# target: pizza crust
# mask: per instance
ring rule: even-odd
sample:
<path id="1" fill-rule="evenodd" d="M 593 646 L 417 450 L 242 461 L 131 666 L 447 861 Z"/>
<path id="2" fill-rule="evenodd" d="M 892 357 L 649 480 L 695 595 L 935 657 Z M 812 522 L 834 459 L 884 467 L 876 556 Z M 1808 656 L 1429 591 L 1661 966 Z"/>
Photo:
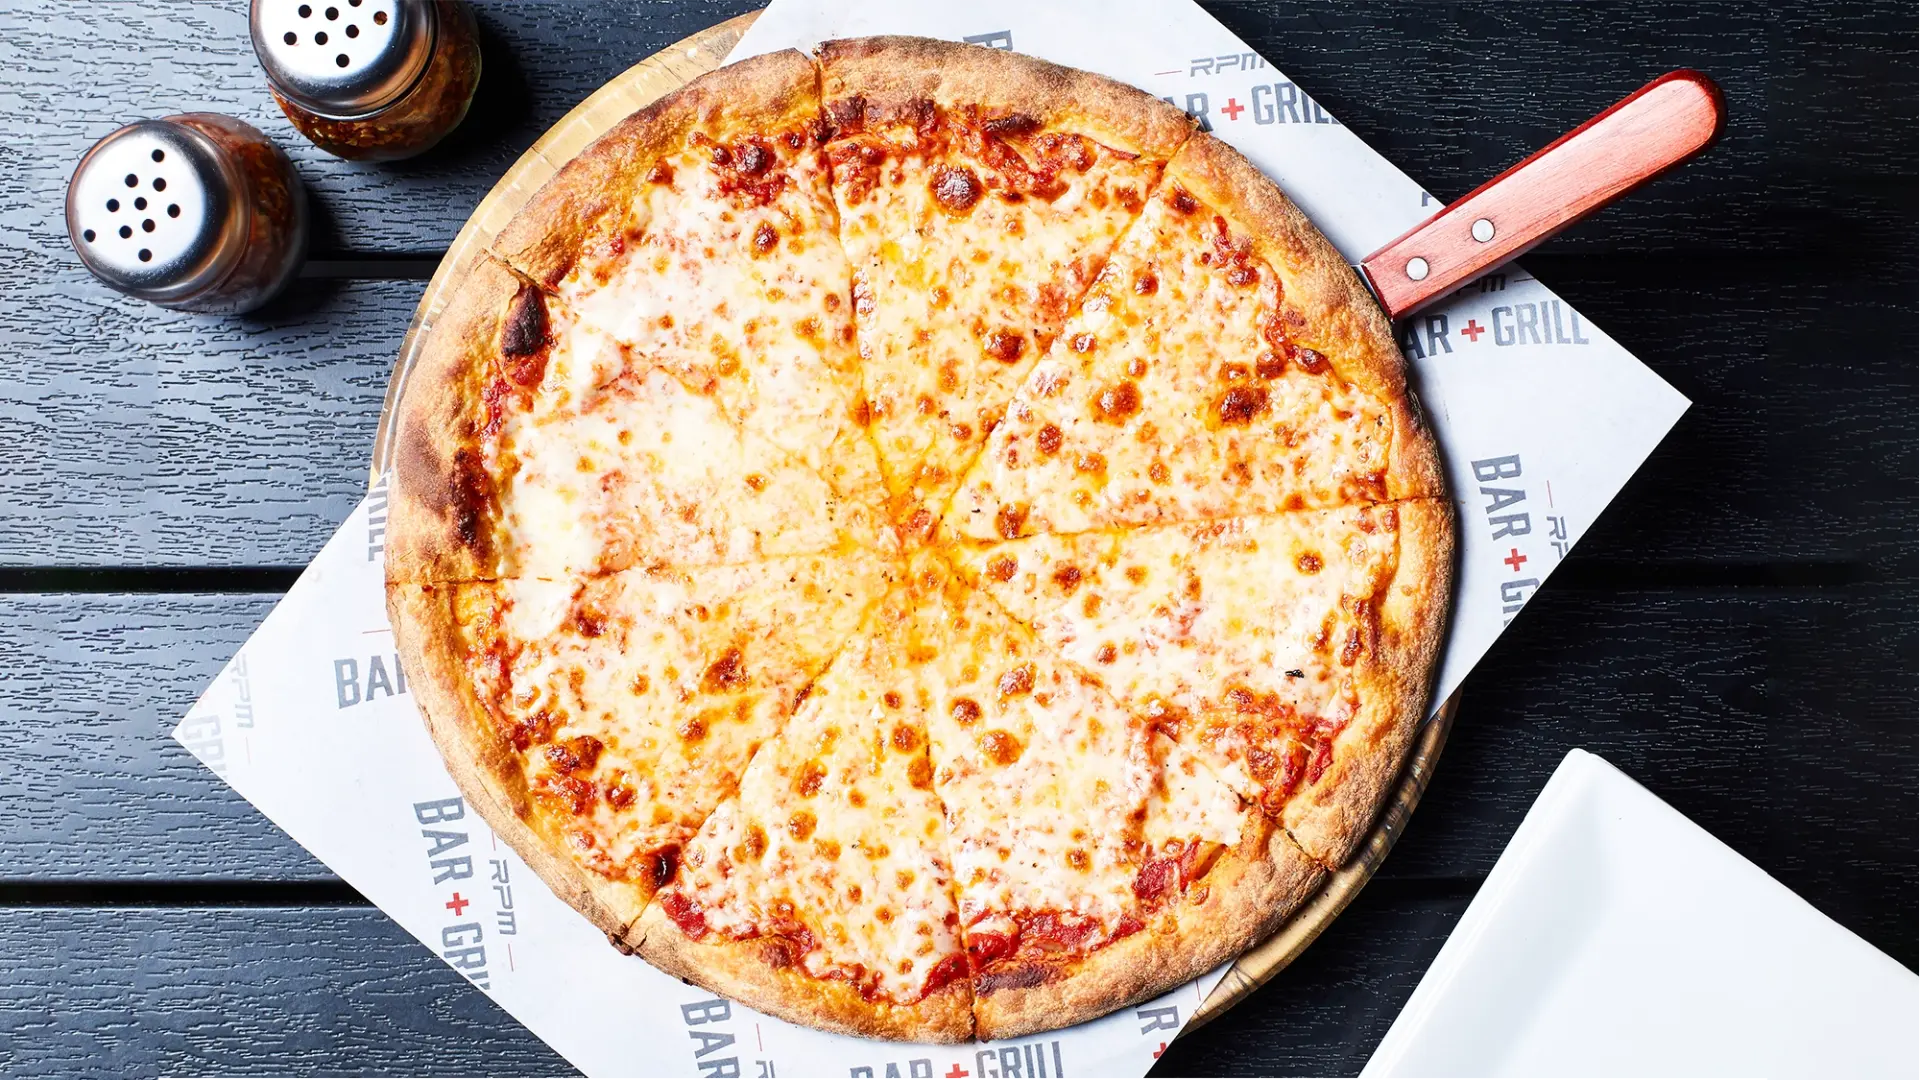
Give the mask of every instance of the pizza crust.
<path id="1" fill-rule="evenodd" d="M 1326 871 L 1276 827 L 1265 827 L 1256 812 L 1251 812 L 1238 847 L 1223 854 L 1171 909 L 1158 914 L 1146 928 L 1062 968 L 1035 964 L 989 971 L 980 981 L 974 1005 L 980 1039 L 1010 1038 L 1080 1023 L 1156 996 L 1236 957 L 1271 934 L 1314 892 Z"/>
<path id="2" fill-rule="evenodd" d="M 1288 331 L 1299 342 L 1323 354 L 1342 378 L 1388 406 L 1394 431 L 1384 483 L 1388 500 L 1445 495 L 1447 489 L 1434 435 L 1407 382 L 1405 361 L 1383 310 L 1344 258 L 1271 179 L 1227 143 L 1202 132 L 1188 141 L 1167 165 L 1166 181 L 1183 185 L 1200 201 L 1223 215 L 1237 232 L 1252 236 L 1255 253 L 1272 265 L 1282 278 L 1285 294 L 1282 307 L 1297 314 Z"/>
<path id="3" fill-rule="evenodd" d="M 1358 674 L 1362 709 L 1334 741 L 1331 762 L 1319 778 L 1294 795 L 1283 812 L 1283 824 L 1298 844 L 1329 869 L 1344 866 L 1364 837 L 1397 778 L 1407 752 L 1427 715 L 1432 680 L 1443 645 L 1454 575 L 1454 514 L 1450 500 L 1422 499 L 1398 503 L 1399 549 L 1395 572 L 1378 605 L 1378 643 L 1368 664 Z"/>
<path id="4" fill-rule="evenodd" d="M 504 840 L 561 900 L 578 910 L 611 939 L 619 940 L 639 917 L 652 894 L 637 884 L 613 881 L 588 872 L 566 855 L 565 839 L 536 827 L 523 771 L 475 691 L 460 645 L 463 638 L 456 607 L 457 586 L 389 583 L 387 608 L 401 662 L 429 732 L 461 794 L 500 839 Z"/>
<path id="5" fill-rule="evenodd" d="M 425 340 L 405 382 L 397 407 L 393 481 L 389 499 L 385 559 L 388 582 L 476 580 L 494 576 L 498 557 L 484 515 L 484 492 L 479 489 L 478 437 L 472 426 L 486 374 L 493 369 L 505 322 L 527 285 L 498 261 L 478 253 L 455 273 L 451 301 L 426 330 Z"/>
<path id="6" fill-rule="evenodd" d="M 494 254 L 542 287 L 552 289 L 565 279 L 590 241 L 631 206 L 656 162 L 681 151 L 695 132 L 724 143 L 738 134 L 819 123 L 819 74 L 813 58 L 793 49 L 749 58 L 702 76 L 627 117 L 562 167 L 510 221 L 493 242 Z"/>
<path id="7" fill-rule="evenodd" d="M 1074 131 L 1118 150 L 1164 160 L 1172 156 L 1196 130 L 1188 114 L 1134 87 L 1085 71 L 1068 68 L 1005 50 L 911 36 L 878 36 L 827 41 L 819 46 L 823 96 L 831 116 L 837 104 L 855 96 L 863 99 L 866 115 L 877 120 L 901 116 L 923 101 L 980 106 L 993 111 L 1008 109 L 1045 118 L 1048 126 Z"/>
<path id="8" fill-rule="evenodd" d="M 866 999 L 848 982 L 812 977 L 793 964 L 782 947 L 765 939 L 694 941 L 678 930 L 658 904 L 647 907 L 639 922 L 626 936 L 626 943 L 659 969 L 777 1018 L 838 1033 L 908 1042 L 951 1043 L 966 1041 L 975 1035 L 972 998 L 966 978 L 958 979 L 911 1006 Z"/>

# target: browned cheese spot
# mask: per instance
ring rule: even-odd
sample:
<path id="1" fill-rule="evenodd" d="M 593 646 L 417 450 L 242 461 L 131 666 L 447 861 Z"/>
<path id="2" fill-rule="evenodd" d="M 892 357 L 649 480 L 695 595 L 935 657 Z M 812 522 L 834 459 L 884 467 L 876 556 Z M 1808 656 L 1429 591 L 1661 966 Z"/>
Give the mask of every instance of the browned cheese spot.
<path id="1" fill-rule="evenodd" d="M 1117 651 L 1111 643 L 1102 644 L 1096 654 L 1097 663 L 1110 664 L 1114 662 L 1117 656 Z"/>
<path id="2" fill-rule="evenodd" d="M 1172 192 L 1170 203 L 1175 210 L 1184 215 L 1189 215 L 1198 210 L 1199 204 L 1183 186 L 1175 185 Z"/>
<path id="3" fill-rule="evenodd" d="M 1035 671 L 1032 664 L 1022 664 L 1005 672 L 998 681 L 997 688 L 999 696 L 1003 699 L 1032 692 L 1035 682 Z"/>
<path id="4" fill-rule="evenodd" d="M 1245 426 L 1269 408 L 1269 393 L 1263 386 L 1233 385 L 1215 401 L 1216 416 L 1221 424 L 1231 426 Z"/>
<path id="5" fill-rule="evenodd" d="M 1322 568 L 1322 561 L 1316 552 L 1302 552 L 1296 560 L 1296 566 L 1301 573 L 1308 575 L 1317 574 Z"/>
<path id="6" fill-rule="evenodd" d="M 970 726 L 978 721 L 982 715 L 982 707 L 970 698 L 962 697 L 954 700 L 950 709 L 951 718 L 957 724 L 963 727 Z"/>
<path id="7" fill-rule="evenodd" d="M 894 727 L 890 735 L 890 743 L 896 751 L 907 753 L 917 750 L 921 744 L 921 737 L 916 728 L 906 724 L 899 724 Z"/>
<path id="8" fill-rule="evenodd" d="M 908 779 L 912 787 L 918 790 L 927 790 L 931 788 L 933 777 L 933 768 L 929 759 L 923 755 L 913 759 L 908 768 Z"/>
<path id="9" fill-rule="evenodd" d="M 793 784 L 794 793 L 802 797 L 812 797 L 819 793 L 823 785 L 826 774 L 826 768 L 817 761 L 809 761 L 800 767 L 796 774 Z"/>
<path id="10" fill-rule="evenodd" d="M 766 833 L 757 822 L 749 825 L 742 847 L 748 858 L 741 861 L 757 860 L 766 852 L 768 845 L 768 839 Z"/>
<path id="11" fill-rule="evenodd" d="M 1036 439 L 1038 447 L 1044 455 L 1052 455 L 1058 451 L 1062 442 L 1062 433 L 1056 425 L 1048 422 L 1038 433 Z"/>
<path id="12" fill-rule="evenodd" d="M 813 813 L 805 809 L 796 811 L 790 816 L 787 826 L 788 833 L 796 842 L 805 842 L 812 836 L 817 826 L 817 819 Z"/>
<path id="13" fill-rule="evenodd" d="M 1013 557 L 1005 555 L 1000 555 L 991 560 L 987 568 L 988 575 L 995 580 L 1003 583 L 1009 581 L 1016 572 L 1018 567 L 1017 561 Z"/>
<path id="14" fill-rule="evenodd" d="M 1096 400 L 1095 419 L 1110 423 L 1122 423 L 1140 411 L 1141 402 L 1140 395 L 1136 385 L 1129 381 L 1124 381 L 1101 391 Z"/>
<path id="15" fill-rule="evenodd" d="M 931 190 L 937 202 L 950 213 L 963 214 L 972 209 L 984 192 L 984 187 L 976 175 L 965 167 L 947 165 L 937 169 L 931 181 Z"/>
<path id="16" fill-rule="evenodd" d="M 1021 332 L 1001 328 L 990 333 L 985 344 L 985 351 L 993 358 L 1004 363 L 1012 363 L 1017 361 L 1025 350 L 1026 338 Z"/>
<path id="17" fill-rule="evenodd" d="M 1019 739 L 1008 731 L 993 728 L 982 735 L 980 741 L 981 751 L 988 760 L 1003 767 L 1010 765 L 1018 760 L 1024 749 Z"/>
<path id="18" fill-rule="evenodd" d="M 1092 350 L 1098 342 L 1093 334 L 1084 332 L 1075 335 L 1070 339 L 1069 346 L 1074 352 L 1083 354 Z"/>
<path id="19" fill-rule="evenodd" d="M 748 677 L 744 667 L 742 654 L 738 648 L 731 648 L 718 659 L 708 666 L 702 678 L 702 689 L 710 693 L 734 691 L 744 685 Z"/>
<path id="20" fill-rule="evenodd" d="M 896 691 L 888 691 L 883 694 L 883 701 L 886 706 L 893 709 L 900 709 L 903 700 L 900 694 Z"/>
<path id="21" fill-rule="evenodd" d="M 765 255 L 773 250 L 778 242 L 778 233 L 770 223 L 762 222 L 757 226 L 752 239 L 753 252 L 757 255 Z"/>
<path id="22" fill-rule="evenodd" d="M 1069 867 L 1078 871 L 1086 871 L 1090 865 L 1090 859 L 1084 849 L 1070 849 L 1066 854 L 1066 861 Z"/>
<path id="23" fill-rule="evenodd" d="M 1126 568 L 1125 574 L 1129 581 L 1137 585 L 1143 583 L 1147 576 L 1147 569 L 1142 565 L 1134 565 Z"/>
<path id="24" fill-rule="evenodd" d="M 708 725 L 704 717 L 696 715 L 682 717 L 675 727 L 676 732 L 683 741 L 694 743 L 704 740 L 709 733 Z"/>
<path id="25" fill-rule="evenodd" d="M 1021 535 L 1030 511 L 1026 504 L 1004 504 L 997 510 L 995 520 L 996 530 L 1004 539 L 1015 539 Z"/>
<path id="26" fill-rule="evenodd" d="M 1136 294 L 1144 296 L 1149 296 L 1157 293 L 1158 283 L 1157 277 L 1150 271 L 1143 271 L 1135 279 L 1133 287 Z"/>
<path id="27" fill-rule="evenodd" d="M 1081 582 L 1082 574 L 1078 567 L 1070 564 L 1063 564 L 1055 569 L 1052 575 L 1052 580 L 1064 593 L 1071 594 Z"/>

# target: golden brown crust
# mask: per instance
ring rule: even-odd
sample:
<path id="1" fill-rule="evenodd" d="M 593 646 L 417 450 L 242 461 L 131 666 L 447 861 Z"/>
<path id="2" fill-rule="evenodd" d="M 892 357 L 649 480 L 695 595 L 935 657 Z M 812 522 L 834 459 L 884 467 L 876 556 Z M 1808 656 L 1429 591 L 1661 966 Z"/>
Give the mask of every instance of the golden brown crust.
<path id="1" fill-rule="evenodd" d="M 388 584 L 388 613 L 403 668 L 430 734 L 460 792 L 501 840 L 505 841 L 554 892 L 611 937 L 620 937 L 636 920 L 650 898 L 650 890 L 591 874 L 567 856 L 563 838 L 539 828 L 520 765 L 476 692 L 467 664 L 465 639 L 460 618 L 460 590 L 493 588 L 490 585 Z"/>
<path id="2" fill-rule="evenodd" d="M 1364 838 L 1385 797 L 1397 779 L 1407 751 L 1427 714 L 1431 683 L 1444 640 L 1454 574 L 1454 516 L 1450 500 L 1420 499 L 1399 503 L 1398 561 L 1378 608 L 1378 646 L 1373 661 L 1359 674 L 1362 709 L 1336 738 L 1329 767 L 1285 806 L 1283 824 L 1301 846 L 1329 868 L 1343 865 Z"/>
<path id="3" fill-rule="evenodd" d="M 980 1039 L 1010 1038 L 1083 1022 L 1158 995 L 1236 957 L 1274 932 L 1319 884 L 1326 872 L 1282 832 L 1252 813 L 1238 847 L 1221 855 L 1173 908 L 1156 916 L 1144 929 L 1062 969 L 1040 966 L 989 973 L 979 984 L 974 1005 Z"/>
<path id="4" fill-rule="evenodd" d="M 818 70 L 811 56 L 790 49 L 751 58 L 707 73 L 627 117 L 571 160 L 517 213 L 494 241 L 493 251 L 504 261 L 548 289 L 564 279 L 590 240 L 603 230 L 611 229 L 632 205 L 657 161 L 683 150 L 694 133 L 725 143 L 742 134 L 768 132 L 816 123 L 820 115 Z"/>
<path id="5" fill-rule="evenodd" d="M 398 399 L 394 467 L 385 544 L 386 573 L 388 581 L 436 581 L 469 580 L 493 576 L 498 566 L 483 512 L 485 478 L 480 466 L 478 435 L 474 426 L 481 410 L 480 394 L 499 350 L 503 326 L 525 284 L 500 263 L 481 254 L 456 273 L 450 303 L 424 331 L 425 340 Z"/>
<path id="6" fill-rule="evenodd" d="M 666 972 L 777 1018 L 844 1034 L 901 1041 L 951 1044 L 972 1038 L 975 1025 L 967 980 L 957 980 L 912 1006 L 864 998 L 849 982 L 813 977 L 789 963 L 785 950 L 760 939 L 695 941 L 685 936 L 657 904 L 649 906 L 626 940 L 647 961 Z"/>
<path id="7" fill-rule="evenodd" d="M 922 100 L 948 107 L 977 106 L 990 112 L 1016 112 L 1040 119 L 1047 128 L 1079 133 L 1112 148 L 1161 160 L 1171 157 L 1195 130 L 1187 114 L 1136 88 L 1105 77 L 999 49 L 912 36 L 883 36 L 825 42 L 819 47 L 823 96 L 830 106 L 857 97 L 863 100 L 867 114 L 885 117 L 902 114 Z"/>
<path id="8" fill-rule="evenodd" d="M 1395 429 L 1385 481 L 1387 499 L 1446 495 L 1437 444 L 1407 381 L 1405 362 L 1384 312 L 1348 263 L 1273 181 L 1231 146 L 1205 133 L 1189 140 L 1167 167 L 1166 183 L 1180 185 L 1253 239 L 1255 252 L 1274 267 L 1284 282 L 1284 307 L 1294 339 L 1324 355 L 1342 378 L 1388 406 Z"/>

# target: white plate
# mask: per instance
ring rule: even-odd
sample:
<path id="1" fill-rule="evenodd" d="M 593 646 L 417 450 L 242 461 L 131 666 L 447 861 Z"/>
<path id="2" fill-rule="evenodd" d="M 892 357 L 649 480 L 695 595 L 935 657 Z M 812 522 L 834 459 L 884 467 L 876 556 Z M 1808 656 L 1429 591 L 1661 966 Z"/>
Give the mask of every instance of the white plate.
<path id="1" fill-rule="evenodd" d="M 1647 1075 L 1913 1078 L 1920 1074 L 1920 978 L 1824 915 L 1602 759 L 1576 749 L 1562 762 L 1361 1076 Z"/>

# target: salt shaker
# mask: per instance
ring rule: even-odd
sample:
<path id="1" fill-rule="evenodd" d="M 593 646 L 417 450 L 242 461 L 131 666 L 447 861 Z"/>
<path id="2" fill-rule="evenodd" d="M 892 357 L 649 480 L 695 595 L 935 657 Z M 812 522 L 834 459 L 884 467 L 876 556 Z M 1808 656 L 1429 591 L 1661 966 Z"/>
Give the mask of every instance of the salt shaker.
<path id="1" fill-rule="evenodd" d="M 68 185 L 65 212 L 70 239 L 87 270 L 114 289 L 167 307 L 204 312 L 242 312 L 262 306 L 287 285 L 305 257 L 308 225 L 305 191 L 289 160 L 262 132 L 237 119 L 214 113 L 191 113 L 129 123 L 101 139 L 82 158 Z"/>
<path id="2" fill-rule="evenodd" d="M 276 101 L 296 128 L 327 153 L 353 160 L 391 160 L 413 156 L 431 147 L 463 120 L 480 77 L 481 59 L 476 25 L 469 5 L 451 0 L 250 0 L 251 39 Z"/>

